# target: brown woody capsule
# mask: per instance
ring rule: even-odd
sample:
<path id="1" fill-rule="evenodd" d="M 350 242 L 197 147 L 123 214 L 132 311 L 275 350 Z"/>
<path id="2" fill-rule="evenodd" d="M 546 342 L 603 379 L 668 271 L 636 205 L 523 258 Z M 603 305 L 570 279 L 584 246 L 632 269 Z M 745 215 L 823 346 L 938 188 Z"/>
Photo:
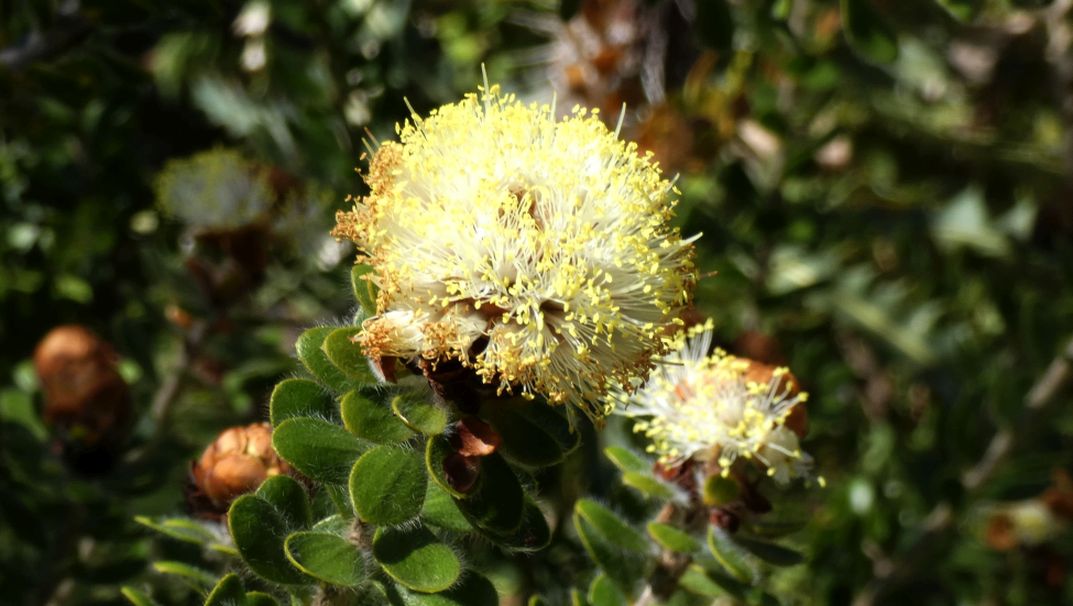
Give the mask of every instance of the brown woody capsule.
<path id="1" fill-rule="evenodd" d="M 266 423 L 256 423 L 251 425 L 233 427 L 222 432 L 212 444 L 208 446 L 192 469 L 193 482 L 198 491 L 206 497 L 216 511 L 224 511 L 236 497 L 254 490 L 266 479 L 276 475 L 290 473 L 290 468 L 274 451 L 271 440 L 271 427 Z"/>
<path id="2" fill-rule="evenodd" d="M 101 445 L 113 445 L 120 442 L 130 416 L 131 408 L 128 386 L 118 372 L 116 354 L 109 344 L 81 325 L 65 325 L 54 328 L 40 342 L 34 352 L 34 363 L 44 396 L 43 416 L 46 423 L 62 433 L 65 446 L 76 446 L 81 449 L 94 449 Z"/>

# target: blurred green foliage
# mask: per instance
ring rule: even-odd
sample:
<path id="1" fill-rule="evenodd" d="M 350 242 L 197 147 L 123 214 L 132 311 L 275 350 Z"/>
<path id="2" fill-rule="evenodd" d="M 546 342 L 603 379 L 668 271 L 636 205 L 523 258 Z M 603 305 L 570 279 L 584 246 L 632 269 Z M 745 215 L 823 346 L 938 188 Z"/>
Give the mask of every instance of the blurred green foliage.
<path id="1" fill-rule="evenodd" d="M 293 342 L 306 326 L 348 323 L 354 311 L 348 250 L 327 237 L 334 212 L 363 187 L 355 172 L 364 138 L 389 139 L 411 104 L 420 114 L 475 88 L 484 62 L 490 78 L 528 97 L 600 107 L 613 126 L 625 101 L 623 134 L 653 151 L 682 192 L 679 214 L 684 233 L 700 232 L 697 309 L 715 320 L 722 345 L 746 356 L 788 363 L 811 394 L 809 448 L 828 488 L 781 506 L 809 523 L 790 540 L 807 562 L 772 574 L 767 585 L 781 603 L 1055 604 L 1073 602 L 1073 542 L 1065 519 L 1036 537 L 996 543 L 996 521 L 1011 503 L 1037 502 L 1061 470 L 1073 470 L 1073 412 L 1067 380 L 1039 383 L 1073 335 L 1073 19 L 1069 0 L 732 0 L 444 1 L 345 0 L 157 3 L 121 0 L 93 3 L 54 0 L 0 5 L 0 396 L 0 595 L 11 604 L 120 604 L 122 585 L 149 590 L 160 603 L 192 603 L 227 566 L 226 554 L 152 536 L 133 516 L 178 516 L 190 460 L 224 427 L 265 418 L 273 384 L 294 372 Z M 39 413 L 43 401 L 30 356 L 51 326 L 84 323 L 115 346 L 137 417 L 110 470 L 91 475 L 74 470 Z M 557 504 L 552 531 L 567 540 L 538 559 L 476 555 L 469 563 L 492 579 L 502 596 L 546 592 L 551 603 L 567 603 L 569 586 L 584 587 L 594 605 L 619 590 L 605 576 L 595 577 L 569 519 L 586 494 L 611 504 L 631 522 L 643 522 L 648 510 L 586 433 L 584 446 L 539 484 Z M 215 148 L 233 149 L 274 195 L 250 232 L 199 223 L 157 199 L 158 176 L 172 163 Z M 601 436 L 607 444 L 635 445 L 628 431 L 613 421 Z M 996 436 L 1014 436 L 991 467 L 987 454 Z M 703 573 L 687 573 L 683 583 L 706 587 Z M 1046 402 L 1028 398 L 1035 385 Z"/>

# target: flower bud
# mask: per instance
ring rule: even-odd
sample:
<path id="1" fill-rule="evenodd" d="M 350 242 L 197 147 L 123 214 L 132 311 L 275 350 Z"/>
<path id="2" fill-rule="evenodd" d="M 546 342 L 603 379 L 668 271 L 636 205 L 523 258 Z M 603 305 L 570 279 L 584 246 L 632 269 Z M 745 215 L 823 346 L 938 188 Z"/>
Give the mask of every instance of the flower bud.
<path id="1" fill-rule="evenodd" d="M 128 386 L 118 372 L 115 353 L 111 346 L 85 327 L 78 325 L 65 325 L 54 328 L 39 343 L 34 353 L 34 364 L 44 396 L 43 418 L 46 423 L 59 433 L 66 453 L 80 455 L 103 449 L 107 450 L 121 441 L 131 413 L 131 404 Z"/>
<path id="2" fill-rule="evenodd" d="M 265 479 L 280 474 L 290 473 L 290 468 L 272 448 L 272 429 L 267 423 L 255 423 L 247 426 L 236 426 L 223 431 L 212 444 L 208 446 L 192 469 L 192 478 L 196 489 L 209 501 L 214 511 L 224 512 L 235 498 L 258 488 Z"/>

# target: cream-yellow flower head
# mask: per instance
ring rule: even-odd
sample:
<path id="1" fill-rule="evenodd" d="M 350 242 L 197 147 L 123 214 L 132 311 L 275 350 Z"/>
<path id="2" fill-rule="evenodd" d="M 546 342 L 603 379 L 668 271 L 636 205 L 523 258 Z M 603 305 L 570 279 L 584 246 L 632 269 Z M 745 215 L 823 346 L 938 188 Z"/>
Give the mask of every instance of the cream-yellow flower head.
<path id="1" fill-rule="evenodd" d="M 608 129 L 595 114 L 578 107 L 561 121 L 549 105 L 527 104 L 487 87 L 396 128 L 399 141 L 383 143 L 373 154 L 366 179 L 371 193 L 357 201 L 352 211 L 338 213 L 335 235 L 353 240 L 374 271 L 369 276 L 380 288 L 376 316 L 365 321 L 360 341 L 367 355 L 460 361 L 502 392 L 544 396 L 549 402 L 574 404 L 593 418 L 609 412 L 603 399 L 612 384 L 648 375 L 652 356 L 666 351 L 665 335 L 691 294 L 695 279 L 692 244 L 670 226 L 676 192 L 651 159 Z"/>
<path id="2" fill-rule="evenodd" d="M 732 356 L 718 348 L 709 355 L 712 339 L 712 326 L 710 322 L 679 333 L 673 352 L 658 361 L 658 369 L 644 386 L 630 393 L 620 388 L 612 396 L 620 405 L 615 412 L 637 419 L 633 428 L 651 440 L 647 451 L 657 454 L 661 463 L 672 466 L 690 458 L 714 461 L 725 477 L 739 458 L 757 461 L 780 484 L 809 474 L 812 458 L 800 449 L 798 436 L 788 423 L 793 408 L 806 402 L 807 394 L 797 390 L 786 367 L 764 372 L 761 364 Z"/>

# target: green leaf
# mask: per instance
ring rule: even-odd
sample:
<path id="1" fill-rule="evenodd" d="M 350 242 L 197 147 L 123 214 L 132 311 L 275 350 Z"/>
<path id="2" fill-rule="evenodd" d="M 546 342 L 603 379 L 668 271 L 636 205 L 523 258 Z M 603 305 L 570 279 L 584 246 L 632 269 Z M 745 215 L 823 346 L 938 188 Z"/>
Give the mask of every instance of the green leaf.
<path id="1" fill-rule="evenodd" d="M 366 576 L 363 554 L 360 548 L 343 537 L 336 534 L 321 532 L 304 531 L 291 534 L 285 541 L 285 551 L 288 558 L 293 565 L 306 574 L 323 582 L 344 587 L 354 587 L 362 583 Z"/>
<path id="2" fill-rule="evenodd" d="M 343 423 L 348 431 L 357 436 L 375 443 L 384 444 L 403 442 L 413 437 L 413 432 L 393 413 L 389 407 L 368 397 L 356 390 L 347 393 L 340 402 Z"/>
<path id="3" fill-rule="evenodd" d="M 342 536 L 349 532 L 351 524 L 352 523 L 341 515 L 335 514 L 318 521 L 312 526 L 311 530 L 315 532 L 330 533 Z"/>
<path id="4" fill-rule="evenodd" d="M 776 566 L 792 566 L 804 562 L 804 556 L 799 552 L 777 544 L 738 535 L 733 538 L 734 542 L 763 561 Z"/>
<path id="5" fill-rule="evenodd" d="M 970 21 L 979 13 L 983 3 L 979 0 L 936 0 L 938 4 L 952 16 L 959 21 L 964 22 Z"/>
<path id="6" fill-rule="evenodd" d="M 747 555 L 742 548 L 738 546 L 726 531 L 720 528 L 712 526 L 709 530 L 707 543 L 711 553 L 723 568 L 736 579 L 745 583 L 750 583 L 755 575 Z"/>
<path id="7" fill-rule="evenodd" d="M 729 592 L 721 585 L 712 580 L 703 568 L 696 564 L 692 564 L 686 570 L 679 579 L 679 586 L 693 594 L 702 596 L 713 597 L 723 597 Z M 730 593 L 744 600 L 744 591 L 740 594 Z"/>
<path id="8" fill-rule="evenodd" d="M 421 457 L 414 451 L 392 446 L 379 446 L 363 454 L 354 465 L 349 478 L 350 495 L 356 513 L 363 521 L 380 525 L 391 525 L 398 524 L 417 516 L 421 511 L 427 488 L 427 477 Z"/>
<path id="9" fill-rule="evenodd" d="M 420 515 L 423 520 L 436 527 L 457 532 L 472 532 L 473 528 L 458 508 L 450 494 L 448 493 L 435 482 L 427 482 L 427 489 L 424 504 Z"/>
<path id="10" fill-rule="evenodd" d="M 882 17 L 872 7 L 869 0 L 840 0 L 843 28 L 844 33 L 851 47 L 858 53 L 871 62 L 883 64 L 893 62 L 898 57 L 898 47 L 896 35 Z"/>
<path id="11" fill-rule="evenodd" d="M 273 433 L 273 446 L 280 456 L 303 474 L 315 480 L 332 483 L 345 483 L 354 462 L 364 449 L 361 441 L 341 426 L 325 421 L 309 418 L 292 418 L 280 424 Z"/>
<path id="12" fill-rule="evenodd" d="M 628 603 L 626 598 L 612 580 L 604 574 L 599 574 L 593 580 L 589 588 L 587 599 L 591 606 L 622 606 Z"/>
<path id="13" fill-rule="evenodd" d="M 576 513 L 584 518 L 612 543 L 623 549 L 638 552 L 648 552 L 649 544 L 643 535 L 620 518 L 613 512 L 595 501 L 586 498 L 578 500 L 575 506 Z"/>
<path id="14" fill-rule="evenodd" d="M 335 416 L 334 406 L 331 399 L 316 382 L 305 379 L 292 378 L 282 381 L 276 385 L 270 398 L 270 420 L 273 427 L 277 426 L 286 419 L 297 417 L 331 418 Z"/>
<path id="15" fill-rule="evenodd" d="M 245 604 L 245 589 L 241 580 L 235 573 L 224 575 L 212 590 L 205 601 L 203 606 L 237 606 Z"/>
<path id="16" fill-rule="evenodd" d="M 573 518 L 574 525 L 582 544 L 594 562 L 627 594 L 632 594 L 635 586 L 644 575 L 646 559 L 645 554 L 635 549 L 623 547 L 623 542 L 634 547 L 647 547 L 643 537 L 604 508 L 585 498 L 576 503 Z"/>
<path id="17" fill-rule="evenodd" d="M 144 516 L 135 516 L 135 521 L 140 524 L 170 537 L 181 541 L 205 546 L 217 541 L 217 536 L 202 523 L 188 518 L 179 517 L 154 519 Z"/>
<path id="18" fill-rule="evenodd" d="M 373 555 L 387 574 L 399 583 L 411 589 L 424 592 L 437 592 L 444 591 L 455 583 L 461 572 L 461 563 L 453 551 L 425 527 L 419 526 L 402 529 L 382 527 L 377 530 L 373 543 Z"/>
<path id="19" fill-rule="evenodd" d="M 123 586 L 120 590 L 121 594 L 134 606 L 158 606 L 160 605 L 148 595 L 140 590 L 129 586 Z"/>
<path id="20" fill-rule="evenodd" d="M 425 455 L 426 471 L 431 479 L 446 492 L 456 498 L 467 498 L 469 493 L 463 493 L 455 489 L 448 480 L 445 471 L 444 463 L 447 457 L 456 452 L 445 435 L 441 434 L 434 436 L 430 436 L 427 441 Z"/>
<path id="21" fill-rule="evenodd" d="M 751 535 L 771 539 L 780 538 L 798 532 L 807 526 L 808 522 L 807 518 L 801 518 L 797 519 L 791 518 L 770 520 L 762 518 L 748 521 L 741 529 Z"/>
<path id="22" fill-rule="evenodd" d="M 419 593 L 408 590 L 403 587 L 399 587 L 400 598 L 404 606 L 499 606 L 499 596 L 493 584 L 486 578 L 473 572 L 468 572 L 462 577 L 460 582 L 444 592 L 431 594 Z"/>
<path id="23" fill-rule="evenodd" d="M 345 327 L 336 329 L 327 335 L 321 347 L 327 358 L 353 385 L 366 385 L 379 383 L 369 364 L 369 360 L 362 351 L 360 345 L 351 339 L 362 331 L 359 327 Z"/>
<path id="24" fill-rule="evenodd" d="M 663 500 L 669 500 L 675 496 L 675 492 L 673 488 L 648 473 L 626 472 L 622 475 L 622 480 L 625 485 L 633 488 L 649 498 Z"/>
<path id="25" fill-rule="evenodd" d="M 371 278 L 373 270 L 370 266 L 363 264 L 356 264 L 352 267 L 351 274 L 351 282 L 354 296 L 367 316 L 371 317 L 377 313 L 376 306 L 377 293 L 378 289 L 370 279 L 365 279 L 365 277 Z"/>
<path id="26" fill-rule="evenodd" d="M 242 558 L 255 573 L 271 581 L 284 584 L 296 584 L 309 580 L 291 566 L 284 552 L 283 544 L 288 532 L 288 526 L 282 515 L 270 503 L 255 495 L 249 494 L 238 498 L 232 505 L 228 513 L 228 525 L 236 546 Z"/>
<path id="27" fill-rule="evenodd" d="M 279 475 L 266 479 L 255 493 L 257 495 L 275 507 L 288 523 L 290 529 L 304 528 L 313 522 L 310 504 L 304 488 L 301 484 L 289 476 Z"/>
<path id="28" fill-rule="evenodd" d="M 205 591 L 214 586 L 217 581 L 216 575 L 207 571 L 182 562 L 172 561 L 158 561 L 152 563 L 152 568 L 156 571 L 162 574 L 177 576 L 181 578 L 198 591 Z"/>
<path id="29" fill-rule="evenodd" d="M 431 402 L 425 397 L 414 394 L 403 394 L 395 397 L 391 403 L 391 408 L 395 415 L 408 427 L 414 431 L 427 435 L 435 435 L 443 433 L 448 421 L 447 411 L 442 407 Z"/>
<path id="30" fill-rule="evenodd" d="M 480 474 L 475 488 L 463 499 L 456 499 L 456 505 L 473 525 L 481 529 L 497 535 L 510 535 L 520 527 L 525 509 L 525 498 L 523 489 L 512 469 L 497 453 L 480 458 L 481 464 Z"/>
<path id="31" fill-rule="evenodd" d="M 245 606 L 279 606 L 279 602 L 271 595 L 258 591 L 251 591 L 246 593 L 246 597 Z"/>
<path id="32" fill-rule="evenodd" d="M 508 535 L 496 535 L 492 538 L 497 545 L 510 551 L 525 552 L 535 552 L 547 547 L 551 540 L 551 532 L 543 513 L 533 501 L 527 501 L 523 513 L 522 521 L 518 528 Z"/>
<path id="33" fill-rule="evenodd" d="M 651 472 L 652 468 L 652 464 L 646 459 L 635 453 L 625 448 L 614 446 L 610 446 L 605 448 L 604 452 L 608 459 L 620 470 L 625 473 L 631 472 L 636 473 L 642 473 Z"/>
<path id="34" fill-rule="evenodd" d="M 296 347 L 298 358 L 308 371 L 319 381 L 333 391 L 339 393 L 344 392 L 351 387 L 347 378 L 328 358 L 322 347 L 328 335 L 335 331 L 336 327 L 324 326 L 310 329 L 301 334 L 296 342 Z"/>
<path id="35" fill-rule="evenodd" d="M 662 547 L 670 551 L 687 554 L 694 553 L 700 549 L 700 543 L 687 533 L 677 528 L 670 525 L 658 522 L 650 522 L 647 526 L 647 530 L 650 536 Z"/>
<path id="36" fill-rule="evenodd" d="M 517 465 L 533 468 L 543 468 L 558 463 L 579 444 L 580 436 L 577 432 L 572 432 L 569 422 L 558 408 L 550 406 L 545 403 L 531 402 L 516 399 L 492 403 L 482 407 L 481 416 L 501 435 L 502 443 L 497 452 Z"/>

